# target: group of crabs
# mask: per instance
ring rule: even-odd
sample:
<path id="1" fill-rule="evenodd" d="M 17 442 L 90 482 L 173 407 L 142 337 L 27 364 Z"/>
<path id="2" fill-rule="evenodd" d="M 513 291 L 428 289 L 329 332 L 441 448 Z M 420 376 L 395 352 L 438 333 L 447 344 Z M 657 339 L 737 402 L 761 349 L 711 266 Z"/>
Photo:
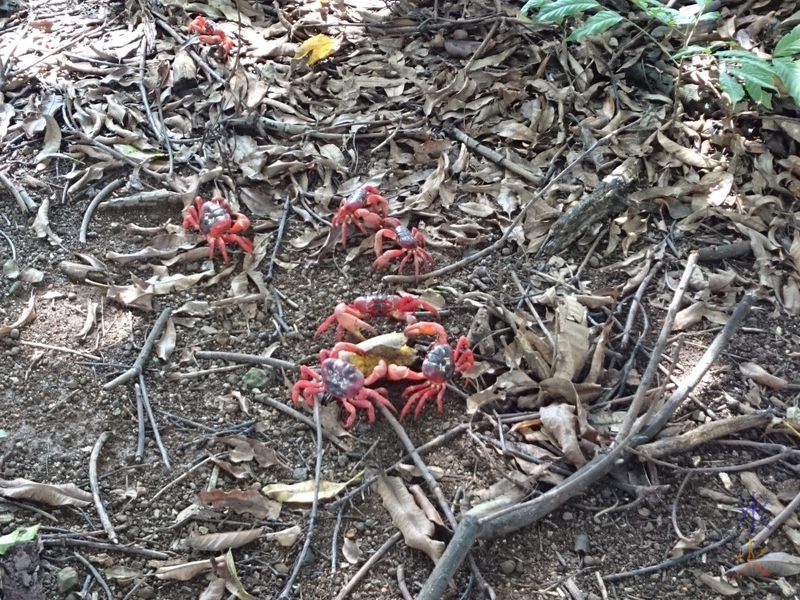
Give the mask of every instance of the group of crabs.
<path id="1" fill-rule="evenodd" d="M 449 345 L 446 330 L 437 322 L 418 322 L 413 313 L 421 309 L 439 317 L 436 307 L 411 296 L 375 295 L 358 297 L 352 304 L 340 303 L 318 329 L 315 338 L 337 323 L 336 342 L 332 349 L 321 349 L 319 371 L 301 365 L 301 378 L 293 387 L 292 398 L 295 403 L 302 397 L 311 407 L 320 395 L 327 394 L 339 401 L 347 413 L 346 427 L 351 427 L 356 419 L 358 409 L 366 410 L 369 422 L 375 421 L 375 402 L 395 410 L 388 398 L 386 389 L 368 387 L 381 380 L 398 381 L 407 380 L 420 382 L 406 388 L 401 396 L 408 399 L 401 412 L 401 419 L 413 410 L 416 419 L 429 399 L 436 397 L 438 411 L 443 413 L 443 399 L 448 381 L 457 373 L 462 374 L 473 366 L 474 358 L 466 338 L 462 336 L 454 348 Z M 346 245 L 348 227 L 352 225 L 367 235 L 367 227 L 376 230 L 374 248 L 377 257 L 373 265 L 378 270 L 400 257 L 400 271 L 412 260 L 416 276 L 433 263 L 433 257 L 425 249 L 425 237 L 415 228 L 410 230 L 389 214 L 389 203 L 373 186 L 364 186 L 342 200 L 332 222 L 333 228 L 340 228 L 342 244 Z M 226 244 L 235 242 L 247 253 L 253 252 L 253 242 L 239 235 L 250 227 L 250 221 L 245 215 L 231 211 L 229 203 L 222 197 L 216 196 L 208 200 L 198 197 L 188 209 L 183 224 L 185 229 L 196 229 L 205 235 L 210 248 L 209 255 L 212 259 L 218 247 L 225 263 L 229 262 Z M 343 341 L 345 330 L 360 340 L 364 340 L 363 329 L 375 334 L 375 328 L 364 319 L 387 317 L 407 323 L 401 339 L 402 349 L 392 357 L 383 355 L 374 360 L 358 361 L 371 353 L 361 345 Z M 432 336 L 436 338 L 422 360 L 420 371 L 410 369 L 417 357 L 404 342 L 421 336 Z M 383 251 L 386 239 L 395 241 L 397 247 Z"/>

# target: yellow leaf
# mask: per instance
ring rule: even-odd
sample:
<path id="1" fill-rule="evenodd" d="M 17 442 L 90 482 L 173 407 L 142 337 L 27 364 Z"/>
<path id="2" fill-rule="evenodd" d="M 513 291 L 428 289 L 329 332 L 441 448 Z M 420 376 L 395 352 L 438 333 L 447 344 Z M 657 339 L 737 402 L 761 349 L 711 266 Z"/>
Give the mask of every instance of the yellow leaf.
<path id="1" fill-rule="evenodd" d="M 324 34 L 319 34 L 304 41 L 292 59 L 296 60 L 302 58 L 309 54 L 308 63 L 310 67 L 331 55 L 335 49 L 333 40 L 328 36 Z"/>

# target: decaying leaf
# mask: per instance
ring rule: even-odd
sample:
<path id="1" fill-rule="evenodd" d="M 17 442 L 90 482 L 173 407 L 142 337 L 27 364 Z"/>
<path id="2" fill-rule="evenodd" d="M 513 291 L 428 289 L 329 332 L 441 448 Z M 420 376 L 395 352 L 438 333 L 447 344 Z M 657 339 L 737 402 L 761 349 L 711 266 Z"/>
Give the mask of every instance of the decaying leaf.
<path id="1" fill-rule="evenodd" d="M 252 470 L 248 464 L 246 463 L 235 465 L 230 462 L 222 460 L 213 455 L 208 458 L 221 469 L 237 479 L 244 479 L 253 476 Z"/>
<path id="2" fill-rule="evenodd" d="M 545 406 L 540 409 L 540 416 L 543 428 L 556 440 L 565 456 L 577 467 L 581 467 L 587 462 L 580 448 L 577 433 L 578 424 L 574 407 L 563 403 Z"/>
<path id="3" fill-rule="evenodd" d="M 91 494 L 82 490 L 73 484 L 63 484 L 57 485 L 37 483 L 26 479 L 19 478 L 12 480 L 6 480 L 0 479 L 0 496 L 10 498 L 28 500 L 54 506 L 67 506 L 84 507 L 90 504 L 92 499 Z"/>
<path id="4" fill-rule="evenodd" d="M 187 546 L 196 550 L 209 551 L 237 548 L 247 544 L 261 537 L 264 532 L 264 528 L 256 528 L 248 530 L 200 535 L 194 534 L 190 534 L 185 540 Z"/>
<path id="5" fill-rule="evenodd" d="M 308 55 L 308 65 L 312 66 L 318 62 L 330 56 L 335 51 L 335 45 L 332 39 L 328 36 L 324 34 L 319 34 L 307 39 L 301 44 L 292 60 L 298 60 Z"/>
<path id="6" fill-rule="evenodd" d="M 403 535 L 407 545 L 423 551 L 436 563 L 440 559 L 445 548 L 445 542 L 435 540 L 431 537 L 435 531 L 434 523 L 430 520 L 416 503 L 413 497 L 404 485 L 401 478 L 395 477 L 390 477 L 380 474 L 375 484 L 375 488 L 381 497 L 384 505 L 392 518 L 392 522 Z"/>
<path id="7" fill-rule="evenodd" d="M 281 504 L 267 498 L 254 489 L 225 491 L 217 489 L 200 491 L 198 496 L 202 504 L 216 508 L 229 508 L 238 514 L 251 514 L 259 519 L 277 519 L 281 510 Z"/>
<path id="8" fill-rule="evenodd" d="M 0 336 L 8 336 L 12 330 L 20 327 L 36 319 L 35 300 L 35 295 L 32 294 L 26 307 L 17 321 L 7 326 L 0 326 Z"/>

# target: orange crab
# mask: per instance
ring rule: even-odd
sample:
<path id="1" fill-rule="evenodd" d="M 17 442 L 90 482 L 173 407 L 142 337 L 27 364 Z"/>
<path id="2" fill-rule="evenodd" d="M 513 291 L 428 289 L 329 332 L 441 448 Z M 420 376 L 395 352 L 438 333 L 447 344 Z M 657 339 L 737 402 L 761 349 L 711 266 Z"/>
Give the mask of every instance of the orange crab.
<path id="1" fill-rule="evenodd" d="M 226 33 L 217 25 L 213 21 L 202 16 L 197 16 L 188 25 L 187 30 L 189 34 L 197 33 L 201 42 L 217 47 L 217 52 L 220 58 L 224 60 L 228 57 L 229 53 L 233 46 L 233 41 L 227 37 Z"/>
<path id="2" fill-rule="evenodd" d="M 366 235 L 365 223 L 373 229 L 379 229 L 384 226 L 384 221 L 388 215 L 389 206 L 387 201 L 375 187 L 367 185 L 358 189 L 347 197 L 341 200 L 338 211 L 332 220 L 333 227 L 341 227 L 342 246 L 346 247 L 347 226 L 352 223 Z"/>
<path id="3" fill-rule="evenodd" d="M 396 258 L 403 257 L 397 270 L 401 271 L 409 261 L 413 260 L 415 276 L 418 281 L 420 269 L 427 270 L 432 266 L 434 261 L 433 257 L 425 248 L 426 241 L 424 235 L 416 228 L 409 229 L 399 223 L 396 219 L 386 218 L 384 224 L 394 229 L 383 228 L 376 233 L 374 247 L 377 258 L 372 265 L 374 269 L 379 270 L 387 265 Z M 399 247 L 383 251 L 384 239 L 394 240 Z"/>
<path id="4" fill-rule="evenodd" d="M 195 228 L 205 235 L 210 248 L 209 253 L 209 258 L 213 259 L 216 247 L 218 247 L 225 263 L 229 263 L 226 243 L 237 243 L 245 252 L 250 253 L 254 250 L 253 242 L 238 234 L 249 229 L 250 221 L 244 214 L 231 212 L 229 202 L 218 195 L 206 201 L 199 195 L 188 209 L 183 224 L 184 229 Z"/>

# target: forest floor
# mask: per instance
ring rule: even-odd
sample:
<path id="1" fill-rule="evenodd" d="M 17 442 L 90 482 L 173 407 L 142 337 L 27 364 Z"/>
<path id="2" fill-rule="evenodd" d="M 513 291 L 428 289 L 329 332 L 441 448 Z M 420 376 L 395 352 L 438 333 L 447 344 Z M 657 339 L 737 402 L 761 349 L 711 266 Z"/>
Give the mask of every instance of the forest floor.
<path id="1" fill-rule="evenodd" d="M 192 3 L 190 14 L 178 3 L 72 1 L 0 6 L 0 536 L 37 524 L 43 549 L 26 563 L 0 558 L 0 582 L 21 577 L 26 565 L 38 562 L 40 586 L 7 598 L 222 598 L 225 584 L 240 597 L 277 598 L 301 558 L 292 598 L 341 599 L 344 586 L 398 530 L 397 517 L 423 514 L 400 491 L 387 501 L 385 488 L 418 484 L 441 514 L 436 497 L 412 466 L 389 469 L 408 453 L 395 425 L 380 412 L 372 424 L 363 409 L 348 430 L 339 403 L 320 398 L 321 447 L 309 405 L 290 399 L 299 363 L 319 370 L 319 350 L 334 346 L 334 327 L 315 340 L 314 333 L 337 305 L 367 294 L 409 294 L 437 307 L 450 343 L 466 335 L 477 361 L 464 378 L 454 376 L 440 415 L 432 399 L 417 418 L 399 422 L 415 447 L 437 440 L 423 456 L 457 519 L 473 505 L 517 492 L 532 500 L 614 446 L 691 253 L 699 255 L 647 400 L 654 409 L 686 379 L 748 291 L 759 298 L 712 366 L 658 436 L 663 439 L 751 416 L 759 423 L 652 460 L 630 457 L 609 475 L 534 523 L 472 547 L 483 585 L 466 566 L 458 571 L 446 598 L 537 598 L 797 598 L 800 524 L 793 515 L 748 557 L 739 550 L 800 494 L 800 234 L 796 226 L 798 135 L 791 101 L 775 97 L 773 111 L 730 111 L 707 90 L 709 58 L 687 64 L 681 86 L 693 86 L 693 101 L 671 94 L 678 72 L 665 55 L 686 42 L 680 30 L 647 24 L 653 40 L 623 24 L 601 35 L 566 43 L 566 29 L 520 21 L 508 2 L 419 3 Z M 392 215 L 423 233 L 439 274 L 374 271 L 373 232 L 350 228 L 345 249 L 332 222 L 340 200 L 367 184 L 380 189 Z M 230 262 L 209 258 L 205 238 L 181 226 L 193 198 L 221 195 L 249 219 L 253 253 L 229 243 Z M 398 597 L 398 576 L 415 597 L 434 568 L 430 555 L 399 540 L 362 577 L 348 598 Z M 726 7 L 717 22 L 697 29 L 699 41 L 738 39 L 769 49 L 778 24 L 798 8 L 781 2 L 758 18 Z M 320 501 L 307 550 L 313 492 L 289 499 L 261 493 L 269 484 L 304 484 L 313 491 L 316 477 L 341 488 Z M 428 554 L 437 556 L 454 531 L 444 514 L 438 523 L 423 516 Z M 94 479 L 118 544 L 104 526 L 88 492 Z M 197 13 L 213 19 L 223 31 L 187 32 Z M 402 322 L 371 319 L 379 333 L 403 332 Z M 142 356 L 142 376 L 110 386 Z M 385 385 L 399 413 L 405 381 Z M 728 541 L 681 564 L 673 558 L 712 545 L 728 536 Z M 137 392 L 148 396 L 153 418 L 139 415 Z M 383 483 L 338 500 L 378 473 Z M 240 584 L 223 564 L 229 547 Z M 305 39 L 314 59 L 294 58 Z M 648 574 L 625 573 L 668 561 Z"/>

